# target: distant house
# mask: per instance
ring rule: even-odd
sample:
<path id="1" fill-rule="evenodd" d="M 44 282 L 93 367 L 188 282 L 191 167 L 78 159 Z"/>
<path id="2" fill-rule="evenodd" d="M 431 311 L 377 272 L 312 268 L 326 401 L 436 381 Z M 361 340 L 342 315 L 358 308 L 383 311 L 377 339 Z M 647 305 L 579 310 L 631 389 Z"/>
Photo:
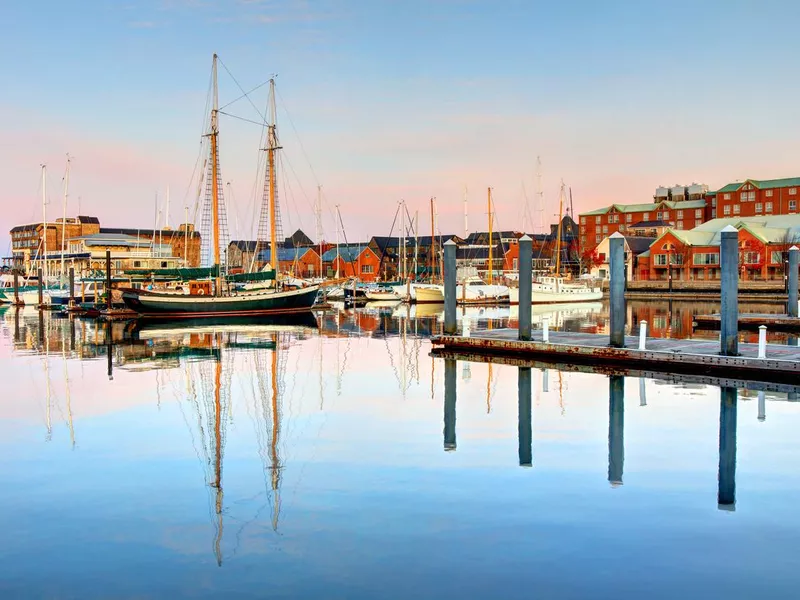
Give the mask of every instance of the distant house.
<path id="1" fill-rule="evenodd" d="M 380 257 L 366 244 L 359 244 L 355 245 L 343 245 L 329 250 L 323 254 L 322 259 L 326 277 L 330 278 L 337 277 L 357 277 L 363 281 L 375 281 L 380 279 Z"/>
<path id="2" fill-rule="evenodd" d="M 307 278 L 311 278 L 320 276 L 320 259 L 319 255 L 314 248 L 306 247 L 283 248 L 278 247 L 278 271 L 282 273 L 287 273 L 296 277 Z M 259 265 L 273 264 L 271 258 L 271 250 L 268 248 L 259 252 L 258 261 Z"/>
<path id="3" fill-rule="evenodd" d="M 442 244 L 451 239 L 458 244 L 464 243 L 463 239 L 455 235 L 437 235 L 432 238 L 428 236 L 410 237 L 405 238 L 406 269 L 410 276 L 418 278 L 425 278 L 430 271 L 432 262 L 431 258 L 435 255 L 438 264 L 441 259 Z M 400 273 L 403 242 L 402 238 L 385 236 L 373 236 L 368 244 L 370 249 L 379 257 L 380 273 L 382 280 L 396 279 Z M 434 255 L 432 254 L 432 243 Z M 416 264 L 416 275 L 414 270 Z"/>
<path id="4" fill-rule="evenodd" d="M 649 252 L 651 244 L 655 241 L 656 237 L 624 236 L 624 253 L 626 269 L 626 280 L 631 281 L 637 278 L 637 272 L 639 272 L 639 257 L 643 254 Z M 607 279 L 610 277 L 609 252 L 609 236 L 600 242 L 596 249 L 597 263 L 590 265 L 590 273 L 595 277 L 601 279 Z"/>
<path id="5" fill-rule="evenodd" d="M 257 242 L 254 240 L 235 240 L 228 243 L 227 262 L 228 269 L 235 272 L 240 270 L 245 271 L 249 270 L 253 260 L 256 250 Z"/>

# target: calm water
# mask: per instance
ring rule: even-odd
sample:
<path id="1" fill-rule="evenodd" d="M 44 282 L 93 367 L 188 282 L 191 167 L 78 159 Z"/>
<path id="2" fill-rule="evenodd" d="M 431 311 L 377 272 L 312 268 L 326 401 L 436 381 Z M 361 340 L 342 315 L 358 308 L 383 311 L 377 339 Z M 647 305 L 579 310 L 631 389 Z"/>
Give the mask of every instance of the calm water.
<path id="1" fill-rule="evenodd" d="M 5 310 L 0 323 L 0 450 L 4 486 L 0 499 L 0 598 L 236 598 L 240 597 L 409 598 L 796 598 L 800 577 L 800 469 L 800 406 L 786 390 L 765 392 L 588 373 L 431 359 L 427 336 L 440 327 L 438 313 L 378 308 L 325 314 L 319 329 L 301 324 L 133 328 Z M 565 329 L 603 330 L 605 319 L 603 307 L 549 313 L 552 323 Z M 503 326 L 513 314 L 472 310 L 472 329 Z M 668 334 L 695 309 L 673 305 Z M 633 309 L 654 319 L 670 307 L 644 304 Z"/>

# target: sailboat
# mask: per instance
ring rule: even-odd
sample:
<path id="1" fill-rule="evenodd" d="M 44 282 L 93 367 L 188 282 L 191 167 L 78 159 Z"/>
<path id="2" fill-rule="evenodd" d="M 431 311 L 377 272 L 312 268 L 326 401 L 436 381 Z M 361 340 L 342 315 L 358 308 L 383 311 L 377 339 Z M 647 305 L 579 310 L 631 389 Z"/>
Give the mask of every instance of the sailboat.
<path id="1" fill-rule="evenodd" d="M 557 230 L 556 249 L 556 258 L 555 273 L 551 276 L 542 277 L 532 283 L 532 304 L 539 304 L 583 302 L 595 302 L 602 299 L 603 295 L 601 287 L 590 287 L 584 284 L 568 280 L 561 275 L 561 245 L 563 216 L 564 185 L 562 181 L 560 194 L 559 209 L 559 221 Z M 519 304 L 519 288 L 509 288 L 509 299 L 512 304 Z"/>
<path id="2" fill-rule="evenodd" d="M 430 275 L 430 283 L 413 283 L 409 285 L 409 298 L 411 302 L 420 303 L 444 303 L 444 292 L 443 285 L 435 283 L 436 272 L 437 268 L 437 261 L 435 241 L 435 222 L 434 197 L 430 199 L 431 216 L 431 240 L 429 261 Z"/>
<path id="3" fill-rule="evenodd" d="M 212 81 L 213 99 L 208 136 L 210 140 L 210 169 L 212 240 L 214 266 L 211 272 L 216 274 L 212 286 L 190 286 L 183 294 L 130 288 L 123 288 L 122 297 L 126 306 L 142 316 L 154 318 L 187 318 L 233 316 L 252 316 L 274 314 L 285 314 L 312 310 L 320 286 L 314 285 L 298 289 L 284 290 L 277 278 L 273 277 L 273 286 L 266 289 L 246 290 L 223 286 L 220 276 L 220 195 L 221 177 L 219 172 L 217 63 L 218 59 L 214 53 L 212 65 Z M 278 254 L 276 220 L 276 154 L 279 149 L 274 113 L 268 126 L 267 149 L 270 226 L 270 255 L 273 262 L 272 275 L 277 275 Z M 274 106 L 274 79 L 270 79 L 270 104 Z"/>

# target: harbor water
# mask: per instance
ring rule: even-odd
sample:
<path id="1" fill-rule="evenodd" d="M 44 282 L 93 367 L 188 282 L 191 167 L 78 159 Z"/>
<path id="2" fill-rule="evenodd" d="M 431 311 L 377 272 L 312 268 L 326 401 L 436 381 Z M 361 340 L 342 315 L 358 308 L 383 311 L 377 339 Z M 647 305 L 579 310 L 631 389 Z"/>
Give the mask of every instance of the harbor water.
<path id="1" fill-rule="evenodd" d="M 680 377 L 642 378 L 556 365 L 528 367 L 434 358 L 428 338 L 442 330 L 442 307 L 375 305 L 353 310 L 336 309 L 305 319 L 208 323 L 112 323 L 64 318 L 30 309 L 3 308 L 0 323 L 0 448 L 4 486 L 0 499 L 0 597 L 5 598 L 625 598 L 797 598 L 800 581 L 800 520 L 796 508 L 800 499 L 800 404 L 792 387 L 749 384 L 725 388 Z M 716 310 L 696 303 L 628 302 L 628 327 L 647 319 L 653 336 L 717 336 L 717 332 L 691 332 L 691 316 Z M 607 307 L 599 303 L 586 306 L 535 308 L 533 327 L 546 317 L 552 329 L 608 331 Z M 514 325 L 514 308 L 458 309 L 473 331 Z M 761 306 L 751 312 L 781 311 Z"/>

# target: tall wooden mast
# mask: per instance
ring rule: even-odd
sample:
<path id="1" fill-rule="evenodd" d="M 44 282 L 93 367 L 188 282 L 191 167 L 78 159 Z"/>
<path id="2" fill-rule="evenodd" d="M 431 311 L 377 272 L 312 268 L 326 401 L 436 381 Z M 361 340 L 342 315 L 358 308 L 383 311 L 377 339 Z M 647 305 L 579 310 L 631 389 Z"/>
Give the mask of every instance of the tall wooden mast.
<path id="1" fill-rule="evenodd" d="M 431 235 L 430 260 L 429 260 L 431 271 L 431 282 L 434 282 L 436 264 L 435 239 L 435 227 L 434 204 L 434 199 L 432 196 L 430 200 L 431 224 Z"/>
<path id="2" fill-rule="evenodd" d="M 215 276 L 215 294 L 219 294 L 220 288 L 220 280 L 219 271 L 221 262 L 220 257 L 219 204 L 218 188 L 219 184 L 218 159 L 218 99 L 217 76 L 217 55 L 213 54 L 212 75 L 213 102 L 211 114 L 211 124 L 210 139 L 211 145 L 212 195 L 212 237 Z"/>
<path id="3" fill-rule="evenodd" d="M 278 377 L 279 363 L 278 356 L 280 341 L 278 333 L 272 335 L 275 347 L 272 353 L 271 376 L 272 406 L 272 430 L 270 450 L 271 462 L 271 481 L 274 501 L 272 521 L 273 529 L 277 531 L 280 506 L 280 459 L 278 450 L 280 429 L 279 392 Z"/>
<path id="4" fill-rule="evenodd" d="M 564 192 L 564 184 L 562 180 L 559 201 L 559 207 L 556 248 L 556 276 L 560 276 L 561 256 L 562 223 Z"/>
<path id="5" fill-rule="evenodd" d="M 222 423 L 221 387 L 222 365 L 221 346 L 222 338 L 220 333 L 216 333 L 215 338 L 219 354 L 215 364 L 214 389 L 214 436 L 215 442 L 214 477 L 211 487 L 215 488 L 215 512 L 217 516 L 217 529 L 214 544 L 214 549 L 218 565 L 222 563 L 221 543 L 222 539 L 223 521 L 222 458 L 222 433 L 221 429 Z"/>
<path id="6" fill-rule="evenodd" d="M 276 183 L 275 164 L 275 156 L 276 152 L 279 148 L 278 144 L 276 126 L 275 84 L 274 79 L 270 79 L 269 106 L 268 145 L 267 149 L 268 157 L 269 201 L 270 243 L 270 261 L 273 269 L 277 275 L 279 263 L 278 256 L 276 215 L 277 216 L 275 187 Z"/>
<path id="7" fill-rule="evenodd" d="M 493 282 L 493 232 L 492 205 L 491 186 L 487 190 L 488 216 L 488 233 L 489 237 L 488 262 L 489 282 L 490 286 Z"/>

